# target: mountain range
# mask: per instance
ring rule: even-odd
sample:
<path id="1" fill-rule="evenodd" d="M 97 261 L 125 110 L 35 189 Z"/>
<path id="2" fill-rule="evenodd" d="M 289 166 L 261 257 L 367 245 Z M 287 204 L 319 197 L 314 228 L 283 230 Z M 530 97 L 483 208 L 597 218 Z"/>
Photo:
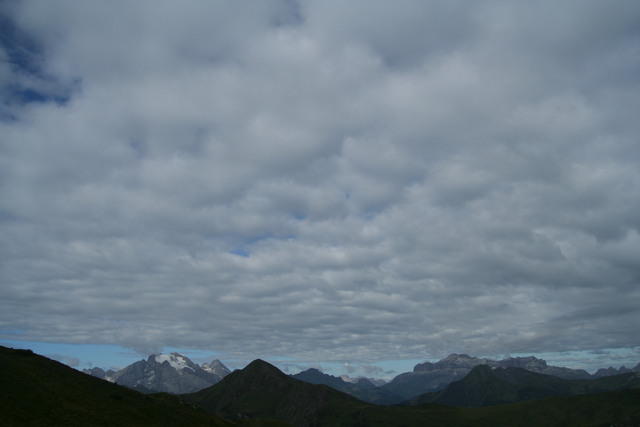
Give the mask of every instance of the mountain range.
<path id="1" fill-rule="evenodd" d="M 355 397 L 365 402 L 380 404 L 391 404 L 398 403 L 404 399 L 380 387 L 378 387 L 370 380 L 365 378 L 361 378 L 354 381 L 346 381 L 341 377 L 337 377 L 323 373 L 317 369 L 311 368 L 290 377 L 312 384 L 322 384 Z"/>
<path id="2" fill-rule="evenodd" d="M 640 387 L 638 373 L 623 374 L 622 378 L 611 377 L 608 383 L 603 379 L 569 380 L 542 374 L 532 373 L 521 368 L 492 368 L 486 365 L 473 368 L 467 381 L 451 384 L 441 392 L 442 399 L 463 406 L 494 405 L 474 408 L 453 407 L 431 402 L 416 402 L 411 406 L 383 406 L 370 404 L 321 384 L 309 384 L 286 375 L 265 361 L 255 360 L 242 370 L 236 370 L 216 385 L 192 394 L 182 396 L 185 400 L 212 414 L 216 414 L 232 421 L 245 420 L 255 418 L 280 420 L 299 427 L 324 426 L 579 426 L 602 426 L 606 425 L 631 426 L 640 424 Z M 547 399 L 527 400 L 547 396 L 554 396 Z M 496 405 L 508 401 L 514 401 L 519 403 Z M 494 390 L 496 384 L 504 385 L 508 385 Z"/>
<path id="3" fill-rule="evenodd" d="M 374 382 L 380 384 L 379 380 L 364 378 L 354 379 L 332 376 L 312 367 L 291 377 L 311 384 L 322 384 L 355 397 L 364 402 L 387 405 L 413 401 L 425 393 L 432 393 L 442 391 L 449 385 L 466 377 L 475 367 L 482 366 L 504 369 L 515 368 L 567 380 L 583 380 L 608 377 L 625 373 L 640 372 L 640 363 L 632 369 L 626 367 L 601 369 L 592 375 L 584 370 L 548 365 L 545 360 L 534 357 L 519 357 L 496 360 L 454 353 L 436 362 L 426 362 L 415 365 L 413 371 L 400 374 L 387 383 L 377 386 Z M 158 392 L 166 392 L 174 394 L 192 393 L 214 385 L 230 373 L 229 369 L 217 359 L 209 363 L 198 365 L 179 353 L 152 355 L 117 371 L 92 368 L 83 372 L 145 393 Z"/>
<path id="4" fill-rule="evenodd" d="M 180 394 L 194 392 L 215 384 L 230 373 L 229 369 L 217 359 L 199 366 L 184 355 L 177 353 L 151 355 L 145 360 L 138 361 L 120 370 L 111 370 L 105 371 L 100 368 L 85 369 L 84 372 L 102 379 L 146 393 L 157 392 L 165 392 L 175 394 Z"/>
<path id="5" fill-rule="evenodd" d="M 534 357 L 519 357 L 496 360 L 454 353 L 441 360 L 434 363 L 428 362 L 417 364 L 412 371 L 398 375 L 380 388 L 394 395 L 400 396 L 401 400 L 408 400 L 424 393 L 438 391 L 444 389 L 448 384 L 461 379 L 471 372 L 474 367 L 481 365 L 486 365 L 493 368 L 519 368 L 536 373 L 549 375 L 565 379 L 590 379 L 627 372 L 623 366 L 624 372 L 611 367 L 607 370 L 600 370 L 594 375 L 589 374 L 586 370 L 554 366 L 548 365 L 545 360 Z M 629 371 L 640 372 L 640 362 L 636 367 Z"/>
<path id="6" fill-rule="evenodd" d="M 411 404 L 435 403 L 453 406 L 476 407 L 518 402 L 549 397 L 583 395 L 630 389 L 640 389 L 640 373 L 633 372 L 592 379 L 567 379 L 550 375 L 535 373 L 519 367 L 491 367 L 487 365 L 477 365 L 463 379 L 453 382 L 439 392 L 426 393 L 412 400 Z"/>
<path id="7" fill-rule="evenodd" d="M 267 362 L 256 360 L 243 369 L 234 371 L 216 384 L 194 393 L 179 395 L 160 393 L 144 395 L 128 388 L 92 377 L 27 350 L 19 350 L 0 347 L 0 410 L 3 426 L 230 426 L 341 426 L 345 427 L 455 426 L 635 426 L 640 425 L 640 392 L 637 372 L 597 379 L 571 380 L 535 373 L 518 368 L 494 368 L 485 365 L 476 367 L 461 381 L 454 382 L 437 394 L 420 397 L 430 402 L 413 402 L 412 406 L 404 405 L 384 406 L 367 403 L 325 385 L 309 384 L 288 376 Z M 536 399 L 508 404 L 494 404 L 515 399 Z M 444 401 L 461 406 L 492 405 L 466 408 L 443 405 Z"/>

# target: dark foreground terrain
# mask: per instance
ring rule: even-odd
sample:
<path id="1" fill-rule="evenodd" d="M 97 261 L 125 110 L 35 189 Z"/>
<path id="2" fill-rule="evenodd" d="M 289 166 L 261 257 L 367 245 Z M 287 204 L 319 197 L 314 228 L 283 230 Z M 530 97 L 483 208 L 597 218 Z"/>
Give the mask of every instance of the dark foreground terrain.
<path id="1" fill-rule="evenodd" d="M 233 372 L 216 385 L 193 394 L 177 396 L 165 394 L 146 395 L 90 376 L 26 350 L 17 350 L 0 347 L 0 426 L 258 426 L 523 426 L 640 426 L 640 390 L 636 388 L 574 396 L 551 397 L 516 403 L 470 408 L 456 407 L 433 403 L 424 403 L 411 406 L 379 406 L 362 402 L 353 397 L 323 385 L 308 384 L 289 377 L 270 364 L 259 360 L 253 362 L 244 369 Z M 482 402 L 477 393 L 495 396 L 495 379 L 492 375 L 477 375 L 471 383 L 474 402 Z M 547 390 L 543 377 L 535 377 L 535 386 Z M 458 386 L 456 398 L 464 398 L 466 391 Z M 528 383 L 519 378 L 517 392 Z M 632 377 L 625 386 L 634 387 Z M 580 390 L 590 391 L 589 387 L 581 386 Z M 484 383 L 484 376 L 490 380 Z"/>
<path id="2" fill-rule="evenodd" d="M 65 365 L 33 353 L 29 350 L 19 350 L 0 347 L 0 426 L 188 426 L 228 426 L 232 424 L 181 402 L 178 397 L 167 394 L 144 395 L 138 392 L 93 377 L 75 370 Z"/>

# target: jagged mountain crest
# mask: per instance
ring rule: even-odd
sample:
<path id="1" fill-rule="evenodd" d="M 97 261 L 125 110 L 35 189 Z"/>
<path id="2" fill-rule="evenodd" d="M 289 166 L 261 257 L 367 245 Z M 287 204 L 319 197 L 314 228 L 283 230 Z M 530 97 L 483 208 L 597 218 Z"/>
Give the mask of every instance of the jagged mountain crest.
<path id="1" fill-rule="evenodd" d="M 95 368 L 86 372 L 100 378 L 144 392 L 165 392 L 177 394 L 194 392 L 210 386 L 220 381 L 230 371 L 219 361 L 214 361 L 214 369 L 206 370 L 185 356 L 175 352 L 166 354 L 162 353 L 149 355 L 147 359 L 138 361 L 116 372 L 110 371 L 106 373 L 101 369 Z"/>
<path id="2" fill-rule="evenodd" d="M 192 362 L 189 358 L 178 353 L 172 352 L 173 353 L 166 354 L 162 353 L 150 355 L 147 360 L 148 363 L 167 364 L 177 370 L 180 371 L 187 369 L 194 371 L 201 367 Z"/>
<path id="3" fill-rule="evenodd" d="M 537 373 L 518 367 L 491 367 L 487 365 L 477 365 L 463 379 L 452 382 L 442 391 L 423 394 L 411 402 L 412 404 L 437 403 L 447 405 L 472 407 L 511 403 L 534 399 L 558 396 L 566 396 L 614 391 L 635 388 L 640 388 L 640 374 L 630 373 L 603 378 L 581 379 L 565 379 L 550 375 Z"/>
<path id="4" fill-rule="evenodd" d="M 412 371 L 398 375 L 390 382 L 381 387 L 408 400 L 423 393 L 439 391 L 454 381 L 462 379 L 475 367 L 481 365 L 487 365 L 494 368 L 521 368 L 536 373 L 550 375 L 567 379 L 587 379 L 593 377 L 587 372 L 580 369 L 573 369 L 548 365 L 546 361 L 532 356 L 526 357 L 511 357 L 501 360 L 474 357 L 466 354 L 453 353 L 436 362 L 426 362 L 417 364 Z"/>
<path id="5" fill-rule="evenodd" d="M 311 368 L 291 376 L 293 378 L 312 384 L 320 384 L 329 386 L 336 390 L 346 393 L 363 401 L 371 403 L 382 404 L 390 404 L 399 402 L 403 399 L 376 386 L 368 379 L 362 378 L 349 382 L 346 381 L 342 378 L 326 374 L 315 368 Z"/>
<path id="6" fill-rule="evenodd" d="M 429 362 L 419 363 L 414 367 L 413 372 L 419 373 L 445 369 L 471 369 L 479 365 L 487 365 L 493 367 L 513 367 L 522 368 L 534 372 L 570 378 L 589 378 L 590 374 L 583 370 L 552 366 L 548 365 L 546 361 L 533 356 L 523 357 L 511 357 L 500 360 L 473 357 L 466 354 L 458 354 L 454 353 L 434 363 Z"/>
<path id="7" fill-rule="evenodd" d="M 206 371 L 217 375 L 222 378 L 227 375 L 231 372 L 220 360 L 216 359 L 208 363 L 204 363 L 200 366 Z"/>

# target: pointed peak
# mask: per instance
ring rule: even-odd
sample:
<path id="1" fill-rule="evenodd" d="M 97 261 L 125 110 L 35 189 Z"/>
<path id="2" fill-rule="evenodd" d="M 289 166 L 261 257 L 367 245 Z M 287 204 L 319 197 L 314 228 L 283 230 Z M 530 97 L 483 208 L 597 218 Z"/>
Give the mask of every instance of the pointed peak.
<path id="1" fill-rule="evenodd" d="M 219 359 L 215 359 L 208 363 L 208 366 L 213 367 L 221 367 L 225 369 L 227 369 L 227 368 Z"/>
<path id="2" fill-rule="evenodd" d="M 202 369 L 208 372 L 218 376 L 222 378 L 229 374 L 231 372 L 219 359 L 215 359 L 209 363 L 203 363 L 201 366 Z"/>
<path id="3" fill-rule="evenodd" d="M 260 378 L 265 379 L 272 380 L 276 378 L 287 378 L 289 377 L 273 365 L 265 361 L 260 359 L 256 359 L 250 363 L 243 369 L 240 372 L 241 376 L 249 376 L 255 379 Z"/>
<path id="4" fill-rule="evenodd" d="M 244 371 L 263 370 L 269 370 L 273 371 L 274 370 L 280 372 L 278 368 L 271 364 L 261 359 L 255 359 L 250 363 L 243 369 Z"/>

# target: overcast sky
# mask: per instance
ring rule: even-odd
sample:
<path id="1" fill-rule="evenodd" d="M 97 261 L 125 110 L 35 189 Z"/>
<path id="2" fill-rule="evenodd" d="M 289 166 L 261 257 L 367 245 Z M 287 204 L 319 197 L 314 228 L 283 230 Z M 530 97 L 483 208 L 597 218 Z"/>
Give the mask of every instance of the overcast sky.
<path id="1" fill-rule="evenodd" d="M 486 355 L 575 352 L 603 355 L 616 348 L 640 359 L 640 1 L 481 1 L 367 0 L 145 1 L 7 0 L 0 7 L 0 339 L 37 342 L 116 345 L 144 354 L 171 348 L 199 349 L 237 358 L 286 358 L 301 362 L 371 363 L 399 359 L 434 359 L 452 352 Z"/>

